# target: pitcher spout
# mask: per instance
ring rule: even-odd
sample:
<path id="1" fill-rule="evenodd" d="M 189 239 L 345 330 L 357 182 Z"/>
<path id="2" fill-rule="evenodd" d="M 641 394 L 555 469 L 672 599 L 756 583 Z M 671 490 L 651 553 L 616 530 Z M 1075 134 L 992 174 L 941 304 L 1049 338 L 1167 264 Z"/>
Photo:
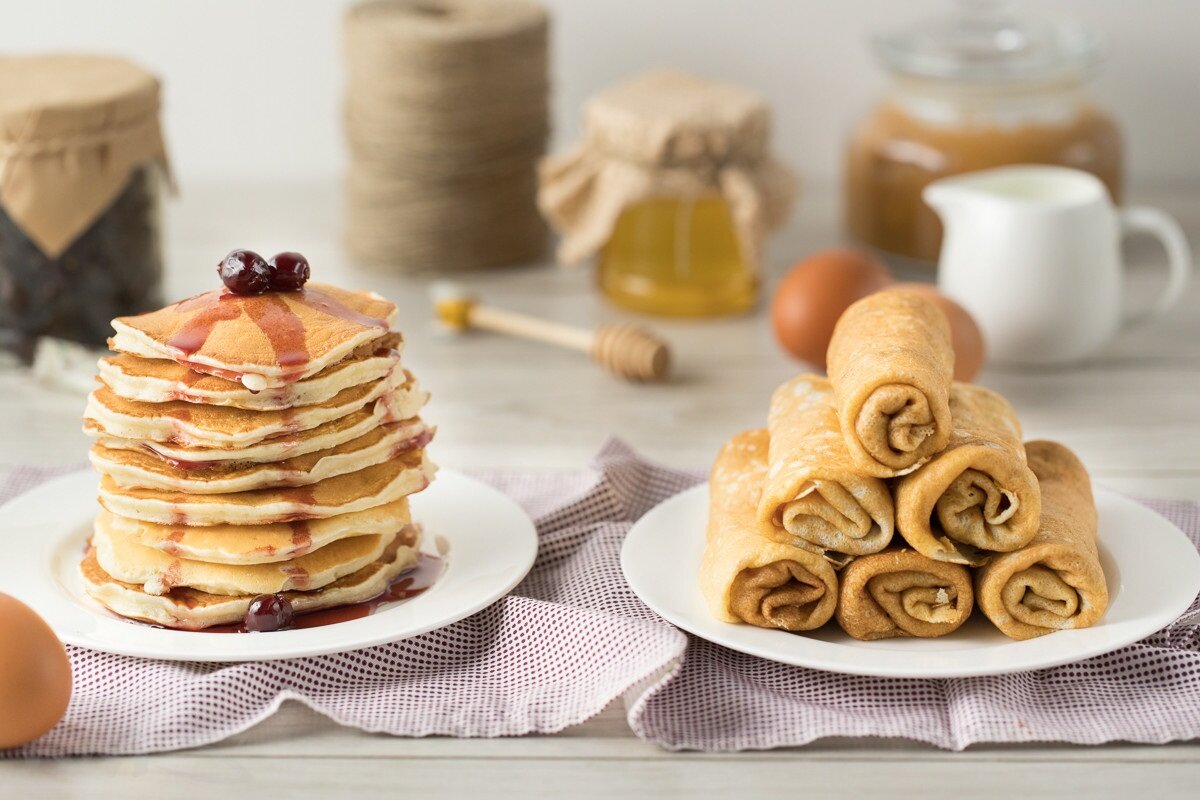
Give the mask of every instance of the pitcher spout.
<path id="1" fill-rule="evenodd" d="M 943 178 L 929 184 L 922 192 L 922 198 L 945 222 L 959 210 L 984 205 L 990 210 L 1017 207 L 1051 211 L 1106 202 L 1108 195 L 1103 183 L 1094 175 L 1080 170 L 1050 165 L 1013 165 Z"/>
<path id="2" fill-rule="evenodd" d="M 922 192 L 922 197 L 925 203 L 935 211 L 944 223 L 951 217 L 969 208 L 979 196 L 978 190 L 964 181 L 960 175 L 935 181 L 926 186 Z"/>

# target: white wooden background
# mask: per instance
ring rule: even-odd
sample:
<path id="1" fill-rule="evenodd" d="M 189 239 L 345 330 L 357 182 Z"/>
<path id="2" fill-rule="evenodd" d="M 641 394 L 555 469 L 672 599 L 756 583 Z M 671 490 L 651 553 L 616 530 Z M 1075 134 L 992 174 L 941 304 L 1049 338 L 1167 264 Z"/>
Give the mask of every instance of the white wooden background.
<path id="1" fill-rule="evenodd" d="M 956 754 L 898 741 L 825 741 L 794 751 L 716 755 L 668 753 L 630 736 L 620 706 L 560 735 L 498 740 L 398 739 L 341 728 L 302 706 L 290 704 L 257 728 L 209 748 L 149 757 L 0 763 L 0 798 L 51 797 L 233 796 L 269 790 L 276 796 L 317 796 L 507 797 L 774 796 L 1009 797 L 1130 795 L 1195 798 L 1200 779 L 1200 745 L 1074 747 L 1055 745 L 980 747 Z M 762 423 L 770 390 L 801 368 L 776 351 L 763 313 L 731 321 L 655 323 L 676 348 L 676 380 L 659 387 L 617 383 L 578 356 L 484 335 L 458 339 L 439 336 L 429 321 L 425 281 L 360 272 L 340 266 L 336 186 L 317 184 L 194 190 L 169 207 L 171 298 L 213 287 L 215 262 L 230 248 L 297 249 L 311 257 L 316 278 L 379 291 L 399 302 L 407 339 L 406 360 L 434 394 L 427 416 L 440 426 L 435 458 L 452 468 L 577 469 L 610 435 L 619 435 L 649 456 L 674 466 L 703 467 L 731 432 Z M 1119 338 L 1090 366 L 1037 372 L 985 371 L 980 380 L 1012 399 L 1030 436 L 1058 438 L 1077 450 L 1098 481 L 1128 494 L 1200 499 L 1200 283 L 1167 320 Z M 78 429 L 83 396 L 42 386 L 23 373 L 0 372 L 0 471 L 21 463 L 83 463 L 87 442 Z M 468 284 L 491 303 L 582 324 L 622 318 L 592 292 L 590 275 L 541 266 L 471 277 Z M 838 242 L 836 208 L 830 197 L 805 197 L 792 228 L 774 243 L 772 272 L 809 250 Z M 1157 203 L 1179 216 L 1200 248 L 1200 190 L 1133 198 Z M 1130 304 L 1143 305 L 1159 280 L 1154 270 L 1138 268 L 1130 281 Z M 1161 258 L 1152 247 L 1134 245 L 1131 258 L 1140 264 Z"/>

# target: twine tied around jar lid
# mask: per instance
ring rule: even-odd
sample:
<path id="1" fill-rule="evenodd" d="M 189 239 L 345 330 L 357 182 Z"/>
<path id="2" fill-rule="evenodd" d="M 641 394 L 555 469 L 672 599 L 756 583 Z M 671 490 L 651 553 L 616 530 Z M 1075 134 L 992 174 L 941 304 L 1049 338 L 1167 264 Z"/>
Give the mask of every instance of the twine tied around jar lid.
<path id="1" fill-rule="evenodd" d="M 169 175 L 167 156 L 159 119 L 159 83 L 153 75 L 120 58 L 80 54 L 0 57 L 0 208 L 48 258 L 61 255 L 118 197 L 137 168 L 155 162 Z"/>
<path id="2" fill-rule="evenodd" d="M 539 207 L 562 237 L 557 254 L 562 263 L 577 264 L 595 255 L 607 242 L 621 213 L 631 204 L 657 197 L 695 198 L 716 193 L 728 203 L 745 263 L 759 265 L 763 237 L 786 222 L 797 189 L 792 172 L 772 155 L 769 149 L 771 115 L 762 97 L 737 85 L 709 80 L 676 70 L 655 70 L 600 92 L 588 102 L 585 112 L 585 139 L 570 152 L 544 159 L 540 167 Z"/>
<path id="3" fill-rule="evenodd" d="M 345 102 L 345 130 L 350 156 L 346 187 L 345 239 L 348 250 L 358 261 L 408 271 L 465 269 L 519 263 L 539 258 L 549 237 L 536 205 L 536 164 L 544 152 L 548 129 L 548 16 L 541 6 L 525 0 L 372 0 L 352 7 L 345 18 L 344 35 L 348 78 Z"/>

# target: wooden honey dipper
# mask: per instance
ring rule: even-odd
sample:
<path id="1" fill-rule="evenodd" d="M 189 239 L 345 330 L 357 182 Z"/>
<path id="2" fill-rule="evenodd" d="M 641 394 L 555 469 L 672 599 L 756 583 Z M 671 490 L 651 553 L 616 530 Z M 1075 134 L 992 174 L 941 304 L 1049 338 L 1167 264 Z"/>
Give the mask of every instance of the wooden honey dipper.
<path id="1" fill-rule="evenodd" d="M 473 328 L 483 329 L 538 341 L 587 353 L 595 361 L 606 370 L 625 379 L 642 382 L 662 380 L 669 370 L 670 352 L 667 344 L 645 328 L 632 324 L 604 324 L 591 331 L 481 304 L 457 285 L 438 282 L 431 289 L 436 317 L 445 328 L 455 332 L 464 332 Z"/>

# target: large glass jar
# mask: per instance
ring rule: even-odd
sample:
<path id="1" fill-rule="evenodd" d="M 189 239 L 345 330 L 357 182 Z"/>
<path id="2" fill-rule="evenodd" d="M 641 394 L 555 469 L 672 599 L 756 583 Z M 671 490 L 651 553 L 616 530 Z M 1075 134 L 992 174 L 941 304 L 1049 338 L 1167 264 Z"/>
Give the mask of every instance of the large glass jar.
<path id="1" fill-rule="evenodd" d="M 963 2 L 950 20 L 880 36 L 874 42 L 878 57 L 895 76 L 887 92 L 850 138 L 845 169 L 845 222 L 852 237 L 887 252 L 923 262 L 937 261 L 942 228 L 936 214 L 921 200 L 922 189 L 932 181 L 946 176 L 1015 163 L 1057 164 L 1091 172 L 1102 180 L 1119 203 L 1123 179 L 1123 150 L 1117 122 L 1089 99 L 1084 83 L 1102 50 L 1099 38 L 1076 26 L 1024 23 L 1010 14 L 1007 3 Z"/>
<path id="2" fill-rule="evenodd" d="M 49 336 L 91 345 L 102 345 L 111 333 L 111 318 L 152 310 L 162 305 L 161 288 L 162 266 L 160 230 L 161 174 L 154 165 L 147 165 L 134 172 L 125 188 L 89 228 L 58 255 L 48 256 L 0 208 L 0 346 L 27 356 L 38 336 Z"/>
<path id="3" fill-rule="evenodd" d="M 139 313 L 161 305 L 160 189 L 167 170 L 159 119 L 159 85 L 154 76 L 124 60 L 101 56 L 58 54 L 54 55 L 0 57 L 0 347 L 28 357 L 40 336 L 101 346 L 112 331 L 108 321 L 117 316 Z"/>

